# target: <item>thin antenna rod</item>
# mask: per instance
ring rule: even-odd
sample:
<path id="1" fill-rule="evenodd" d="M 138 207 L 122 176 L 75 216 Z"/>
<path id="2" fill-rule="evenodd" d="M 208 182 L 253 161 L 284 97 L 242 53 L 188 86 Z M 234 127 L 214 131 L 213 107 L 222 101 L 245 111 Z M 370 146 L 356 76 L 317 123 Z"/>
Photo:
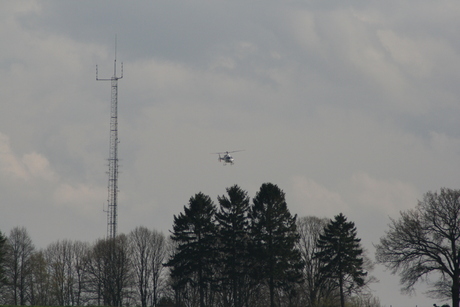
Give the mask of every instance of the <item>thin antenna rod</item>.
<path id="1" fill-rule="evenodd" d="M 109 161 L 108 182 L 108 197 L 107 201 L 108 205 L 107 211 L 107 238 L 115 238 L 117 234 L 117 219 L 118 183 L 118 142 L 119 144 L 118 135 L 118 117 L 117 113 L 118 101 L 118 80 L 123 78 L 123 63 L 121 63 L 121 75 L 117 78 L 116 71 L 116 37 L 115 40 L 115 48 L 114 71 L 113 77 L 109 79 L 98 79 L 98 67 L 96 64 L 96 81 L 111 81 L 111 106 L 110 129 Z"/>
<path id="2" fill-rule="evenodd" d="M 114 64 L 114 75 L 113 75 L 115 78 L 116 74 L 116 67 L 117 51 L 117 35 L 115 35 L 115 49 Z"/>

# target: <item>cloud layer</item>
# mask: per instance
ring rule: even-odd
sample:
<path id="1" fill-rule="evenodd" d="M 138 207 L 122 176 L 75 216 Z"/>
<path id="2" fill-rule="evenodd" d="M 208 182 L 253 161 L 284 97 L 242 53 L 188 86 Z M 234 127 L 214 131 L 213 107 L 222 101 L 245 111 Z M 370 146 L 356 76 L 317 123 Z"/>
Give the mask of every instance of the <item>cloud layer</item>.
<path id="1" fill-rule="evenodd" d="M 342 212 L 355 223 L 369 253 L 387 228 L 389 217 L 397 218 L 400 211 L 413 208 L 426 191 L 458 187 L 458 164 L 460 149 L 458 88 L 460 51 L 456 30 L 459 25 L 460 4 L 454 1 L 361 2 L 319 1 L 209 2 L 153 1 L 77 1 L 73 2 L 28 0 L 0 2 L 0 104 L 0 192 L 2 196 L 0 230 L 6 233 L 15 226 L 26 226 L 38 247 L 66 238 L 90 242 L 105 235 L 107 221 L 103 211 L 107 198 L 107 165 L 109 133 L 110 83 L 94 81 L 96 63 L 101 78 L 110 78 L 113 73 L 114 41 L 117 35 L 118 72 L 123 61 L 124 78 L 119 81 L 120 193 L 119 230 L 125 232 L 142 225 L 166 232 L 171 228 L 173 215 L 179 213 L 192 195 L 201 191 L 215 199 L 233 184 L 238 184 L 253 196 L 264 181 L 278 184 L 286 193 L 290 210 L 300 216 L 312 215 L 330 217 Z M 397 279 L 378 267 L 376 293 L 385 305 L 409 304 L 422 306 L 427 300 L 420 294 L 414 298 L 399 297 Z M 235 155 L 236 165 L 224 167 L 209 153 L 245 149 Z"/>

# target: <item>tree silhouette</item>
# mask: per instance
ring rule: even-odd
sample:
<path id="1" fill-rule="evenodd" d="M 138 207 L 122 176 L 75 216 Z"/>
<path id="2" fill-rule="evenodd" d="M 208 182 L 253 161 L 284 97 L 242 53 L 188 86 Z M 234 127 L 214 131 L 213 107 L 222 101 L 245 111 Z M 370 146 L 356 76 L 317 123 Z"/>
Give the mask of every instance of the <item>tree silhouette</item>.
<path id="1" fill-rule="evenodd" d="M 166 265 L 171 267 L 171 276 L 174 280 L 176 292 L 181 290 L 189 283 L 193 288 L 197 287 L 199 291 L 200 306 L 205 307 L 205 294 L 207 289 L 211 284 L 213 280 L 213 273 L 215 258 L 215 231 L 214 216 L 216 209 L 210 197 L 201 193 L 199 193 L 189 199 L 189 206 L 184 206 L 184 212 L 174 217 L 173 231 L 171 238 L 177 245 L 176 251 L 171 257 Z"/>
<path id="2" fill-rule="evenodd" d="M 248 290 L 250 286 L 248 279 L 250 269 L 252 266 L 250 261 L 251 257 L 249 251 L 250 238 L 248 234 L 249 224 L 248 214 L 250 206 L 250 201 L 246 191 L 242 190 L 239 186 L 235 185 L 227 189 L 228 197 L 224 195 L 218 198 L 220 209 L 216 214 L 216 219 L 218 227 L 218 236 L 220 244 L 220 260 L 222 268 L 221 278 L 223 288 L 229 290 L 232 302 L 232 306 L 237 307 L 244 306 Z"/>
<path id="3" fill-rule="evenodd" d="M 31 257 L 35 250 L 35 248 L 25 227 L 16 227 L 11 230 L 6 244 L 7 248 L 7 269 L 6 267 L 8 281 L 7 284 L 10 291 L 10 305 L 26 305 L 28 297 L 27 295 L 30 289 L 31 285 L 29 281 L 32 272 L 31 263 Z"/>
<path id="4" fill-rule="evenodd" d="M 6 236 L 3 235 L 1 231 L 0 232 L 0 288 L 5 284 L 7 280 L 5 274 L 5 270 L 6 262 L 5 264 L 7 252 L 6 249 L 7 248 L 6 244 L 7 240 Z"/>
<path id="5" fill-rule="evenodd" d="M 380 240 L 380 244 L 376 245 L 376 258 L 378 262 L 386 265 L 394 274 L 399 272 L 402 285 L 404 285 L 403 291 L 410 292 L 416 282 L 432 273 L 440 273 L 440 277 L 435 283 L 431 285 L 433 290 L 429 292 L 432 297 L 444 299 L 450 297 L 452 301 L 452 306 L 459 307 L 460 268 L 460 190 L 442 188 L 439 194 L 435 192 L 429 192 L 425 194 L 423 200 L 418 202 L 417 208 L 403 212 L 398 220 L 391 220 L 390 228 Z"/>
<path id="6" fill-rule="evenodd" d="M 299 250 L 296 247 L 299 237 L 296 226 L 296 216 L 292 216 L 287 208 L 284 192 L 275 184 L 265 183 L 261 187 L 254 198 L 250 214 L 251 222 L 251 233 L 253 241 L 253 251 L 258 261 L 254 267 L 256 279 L 266 282 L 269 288 L 271 307 L 275 306 L 275 301 L 274 297 L 276 288 L 281 288 L 288 291 L 292 290 L 292 284 L 302 282 L 302 272 L 303 264 Z"/>
<path id="7" fill-rule="evenodd" d="M 167 250 L 166 247 L 166 239 L 163 233 L 140 226 L 131 231 L 128 236 L 133 264 L 134 277 L 136 286 L 140 301 L 140 307 L 156 306 L 158 302 L 159 292 L 160 287 L 159 282 L 164 268 L 163 263 L 166 257 Z"/>
<path id="8" fill-rule="evenodd" d="M 325 264 L 320 270 L 327 275 L 325 277 L 335 280 L 338 284 L 340 294 L 341 306 L 345 307 L 345 287 L 349 293 L 357 287 L 364 287 L 364 277 L 368 274 L 362 270 L 364 260 L 362 259 L 363 250 L 360 245 L 360 240 L 357 236 L 357 232 L 353 222 L 348 222 L 344 215 L 341 213 L 335 217 L 335 220 L 331 220 L 328 225 L 324 228 L 324 233 L 320 235 L 317 244 L 319 250 L 314 256 Z"/>
<path id="9" fill-rule="evenodd" d="M 320 218 L 313 216 L 301 217 L 297 222 L 297 227 L 300 237 L 298 245 L 305 265 L 303 272 L 305 281 L 302 287 L 307 306 L 316 307 L 324 305 L 324 301 L 336 298 L 337 291 L 337 287 L 333 281 L 325 277 L 325 273 L 321 269 L 325 264 L 315 257 L 315 253 L 319 251 L 317 244 L 317 241 L 320 235 L 324 232 L 324 228 L 328 225 L 330 219 L 324 218 Z"/>

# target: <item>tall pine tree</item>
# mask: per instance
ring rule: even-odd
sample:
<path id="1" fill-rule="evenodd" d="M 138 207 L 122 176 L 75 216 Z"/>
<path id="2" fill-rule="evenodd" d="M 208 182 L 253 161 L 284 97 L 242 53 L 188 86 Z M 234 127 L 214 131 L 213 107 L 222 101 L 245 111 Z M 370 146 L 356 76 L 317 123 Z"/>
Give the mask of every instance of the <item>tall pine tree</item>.
<path id="1" fill-rule="evenodd" d="M 317 246 L 319 250 L 314 256 L 325 264 L 321 269 L 327 278 L 337 281 L 340 293 L 341 306 L 345 307 L 345 287 L 349 292 L 364 285 L 364 278 L 367 274 L 363 269 L 363 250 L 360 244 L 361 239 L 357 238 L 357 231 L 353 222 L 348 222 L 344 215 L 341 213 L 335 217 L 335 220 L 331 220 L 328 225 L 324 228 L 324 232 L 317 241 Z"/>
<path id="2" fill-rule="evenodd" d="M 246 191 L 242 190 L 239 186 L 235 185 L 227 189 L 228 196 L 223 195 L 217 198 L 221 208 L 216 214 L 216 219 L 218 227 L 218 235 L 220 244 L 221 275 L 221 282 L 224 292 L 229 292 L 231 306 L 238 307 L 244 306 L 250 285 L 248 275 L 249 270 L 252 266 L 250 260 L 249 248 L 250 238 L 248 233 L 249 225 L 248 213 L 250 206 L 250 201 Z"/>
<path id="3" fill-rule="evenodd" d="M 216 210 L 215 206 L 210 197 L 201 193 L 199 193 L 190 198 L 188 206 L 184 206 L 184 212 L 174 217 L 173 231 L 171 237 L 176 244 L 176 251 L 171 257 L 166 265 L 171 267 L 171 274 L 176 292 L 180 292 L 188 284 L 199 290 L 199 295 L 200 307 L 206 306 L 206 294 L 210 287 L 213 281 L 213 273 L 216 250 L 214 215 Z"/>
<path id="4" fill-rule="evenodd" d="M 300 253 L 296 246 L 299 239 L 299 235 L 296 228 L 296 215 L 292 216 L 287 208 L 284 192 L 275 184 L 265 183 L 260 188 L 253 200 L 253 205 L 250 212 L 251 224 L 251 234 L 253 238 L 253 251 L 258 260 L 255 266 L 255 277 L 260 281 L 264 282 L 268 285 L 270 296 L 270 306 L 275 307 L 275 289 L 283 289 L 289 292 L 291 286 L 295 283 L 301 282 L 303 264 Z"/>

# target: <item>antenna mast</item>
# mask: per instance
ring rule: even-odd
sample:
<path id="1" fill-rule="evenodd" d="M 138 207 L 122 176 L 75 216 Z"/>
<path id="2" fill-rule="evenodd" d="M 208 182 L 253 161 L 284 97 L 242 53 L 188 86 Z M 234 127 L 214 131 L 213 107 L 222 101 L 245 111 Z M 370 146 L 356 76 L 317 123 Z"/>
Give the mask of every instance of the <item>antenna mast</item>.
<path id="1" fill-rule="evenodd" d="M 115 48 L 114 71 L 113 76 L 109 79 L 98 79 L 98 67 L 96 64 L 96 81 L 111 81 L 111 106 L 110 129 L 109 161 L 108 182 L 108 195 L 107 224 L 107 238 L 115 238 L 117 234 L 117 211 L 118 189 L 118 142 L 118 120 L 117 115 L 118 93 L 118 80 L 123 78 L 123 63 L 121 63 L 121 74 L 118 78 L 116 74 L 116 50 L 117 44 L 115 38 Z"/>

